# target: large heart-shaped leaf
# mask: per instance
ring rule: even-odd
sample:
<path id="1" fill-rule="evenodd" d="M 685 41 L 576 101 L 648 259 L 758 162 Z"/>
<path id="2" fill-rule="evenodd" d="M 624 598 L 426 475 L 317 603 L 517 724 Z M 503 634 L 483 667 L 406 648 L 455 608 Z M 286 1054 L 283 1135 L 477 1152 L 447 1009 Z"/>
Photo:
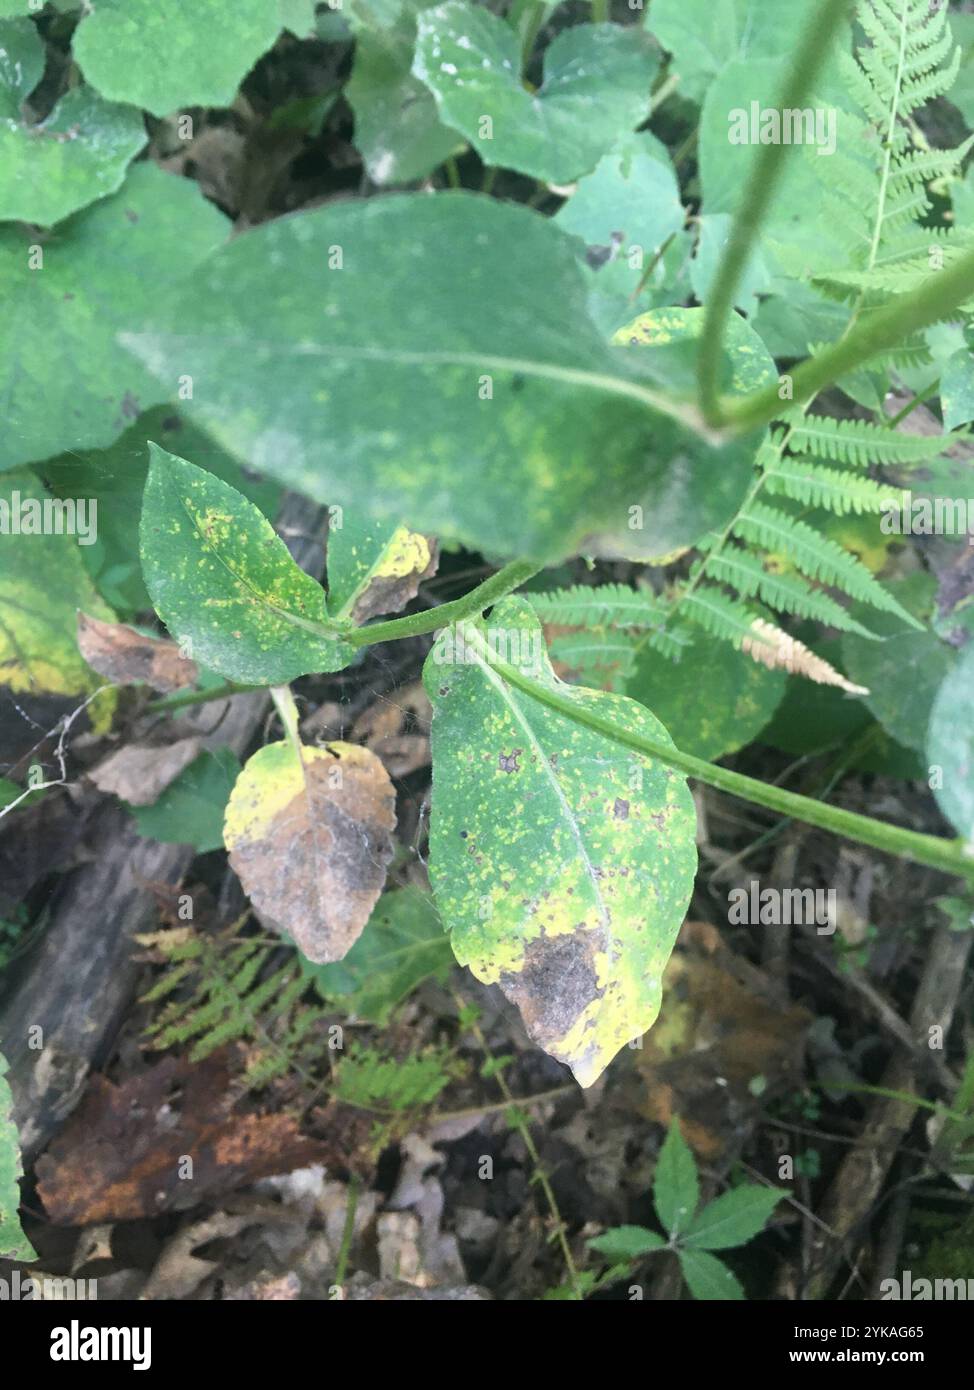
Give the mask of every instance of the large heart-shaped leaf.
<path id="1" fill-rule="evenodd" d="M 432 93 L 411 71 L 416 35 L 415 9 L 422 7 L 414 3 L 389 29 L 376 29 L 359 22 L 352 71 L 344 92 L 355 115 L 355 143 L 364 158 L 369 177 L 378 185 L 396 185 L 422 178 L 465 145 L 461 136 L 441 122 Z"/>
<path id="2" fill-rule="evenodd" d="M 452 0 L 420 15 L 413 72 L 433 91 L 444 123 L 462 132 L 486 164 L 510 168 L 560 185 L 590 171 L 623 131 L 634 129 L 648 113 L 651 86 L 658 67 L 658 56 L 645 33 L 611 24 L 581 25 L 562 31 L 546 50 L 543 86 L 533 94 L 521 81 L 521 45 L 513 28 L 486 8 Z"/>
<path id="3" fill-rule="evenodd" d="M 193 658 L 237 682 L 280 685 L 310 671 L 336 671 L 349 663 L 355 652 L 323 632 L 328 619 L 323 588 L 297 566 L 268 520 L 253 504 L 225 482 L 153 444 L 142 513 L 141 548 L 144 578 L 154 605 L 173 635 L 190 646 Z"/>
<path id="4" fill-rule="evenodd" d="M 166 390 L 115 342 L 115 329 L 132 324 L 173 293 L 173 284 L 222 239 L 228 223 L 189 181 L 174 178 L 148 163 L 135 166 L 121 192 L 74 216 L 42 245 L 28 229 L 0 226 L 0 281 L 3 285 L 3 313 L 0 317 L 0 355 L 5 363 L 4 427 L 0 440 L 0 471 L 74 449 L 109 445 L 145 407 L 165 400 Z"/>
<path id="5" fill-rule="evenodd" d="M 788 4 L 769 4 L 767 0 L 653 0 L 646 22 L 648 28 L 673 55 L 673 69 L 679 80 L 679 95 L 700 102 L 709 84 L 731 61 L 743 59 L 776 59 L 782 70 L 813 13 L 818 0 L 788 0 Z"/>
<path id="6" fill-rule="evenodd" d="M 84 85 L 71 88 L 41 123 L 25 120 L 24 103 L 43 76 L 45 53 L 38 30 L 29 19 L 0 21 L 0 220 L 18 220 L 47 227 L 83 207 L 116 191 L 122 184 L 128 164 L 148 139 L 141 114 L 135 109 L 104 100 L 97 92 Z"/>
<path id="7" fill-rule="evenodd" d="M 423 677 L 434 708 L 432 735 L 435 767 L 429 866 L 436 900 L 458 960 L 485 983 L 497 983 L 520 1008 L 529 1033 L 538 1044 L 571 1066 L 581 1085 L 590 1085 L 622 1046 L 651 1027 L 660 1009 L 662 973 L 687 907 L 696 865 L 694 806 L 682 776 L 554 713 L 505 680 L 489 659 L 492 651 L 583 709 L 610 719 L 625 729 L 670 744 L 665 729 L 648 710 L 625 697 L 568 686 L 556 678 L 544 653 L 541 628 L 529 604 L 518 598 L 496 604 L 488 623 L 468 624 L 433 646 Z"/>
<path id="8" fill-rule="evenodd" d="M 235 0 L 230 8 L 220 0 L 193 0 L 192 4 L 162 7 L 154 0 L 99 0 L 82 20 L 74 40 L 74 54 L 88 80 L 104 95 L 140 106 L 159 116 L 186 106 L 229 106 L 240 83 L 257 59 L 272 46 L 283 26 L 291 27 L 301 34 L 310 30 L 313 8 L 309 0 Z"/>
<path id="9" fill-rule="evenodd" d="M 379 758 L 367 748 L 339 742 L 323 747 L 299 746 L 289 740 L 264 746 L 247 763 L 235 785 L 226 810 L 224 836 L 231 863 L 262 919 L 272 928 L 286 933 L 313 963 L 335 962 L 345 956 L 361 933 L 380 894 L 393 853 L 392 833 L 395 827 L 395 790 Z"/>
<path id="10" fill-rule="evenodd" d="M 662 379 L 670 361 L 665 352 L 614 350 L 587 316 L 587 291 L 570 238 L 529 210 L 466 193 L 407 194 L 337 205 L 269 223 L 233 240 L 192 277 L 185 294 L 154 310 L 147 330 L 123 338 L 172 393 L 182 372 L 201 384 L 186 406 L 218 441 L 248 463 L 326 504 L 366 505 L 373 515 L 498 554 L 557 559 L 584 547 L 656 557 L 688 544 L 733 516 L 750 478 L 754 440 L 714 443 L 691 428 L 692 411 L 665 403 L 661 390 L 640 378 L 652 369 Z M 644 525 L 633 529 L 634 507 Z"/>

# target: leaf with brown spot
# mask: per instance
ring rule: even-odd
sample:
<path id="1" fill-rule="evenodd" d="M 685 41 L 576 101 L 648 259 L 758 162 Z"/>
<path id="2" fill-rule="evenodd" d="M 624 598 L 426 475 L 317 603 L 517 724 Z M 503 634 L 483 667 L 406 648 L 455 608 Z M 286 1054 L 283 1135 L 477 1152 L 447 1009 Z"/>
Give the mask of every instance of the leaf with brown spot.
<path id="1" fill-rule="evenodd" d="M 78 646 L 83 658 L 94 670 L 114 683 L 123 685 L 144 682 L 156 690 L 170 692 L 194 684 L 198 677 L 198 668 L 194 662 L 182 656 L 178 645 L 172 641 L 145 636 L 123 624 L 106 622 L 78 611 Z"/>
<path id="2" fill-rule="evenodd" d="M 117 795 L 121 799 L 135 806 L 145 806 L 153 804 L 167 787 L 193 762 L 202 750 L 202 739 L 194 736 L 163 746 L 134 745 L 119 749 L 88 774 L 99 790 Z"/>
<path id="3" fill-rule="evenodd" d="M 330 608 L 339 619 L 348 619 L 358 626 L 377 615 L 399 612 L 415 596 L 422 581 L 436 573 L 439 557 L 436 542 L 401 525 L 356 517 L 343 509 L 340 526 L 334 521 L 329 531 L 327 558 Z"/>
<path id="4" fill-rule="evenodd" d="M 663 970 L 691 893 L 696 864 L 694 804 L 684 777 L 657 760 L 631 752 L 537 701 L 506 679 L 492 653 L 499 646 L 539 685 L 624 729 L 667 744 L 668 733 L 646 708 L 622 696 L 565 685 L 556 677 L 544 652 L 540 626 L 529 602 L 508 597 L 494 606 L 489 620 L 462 625 L 463 659 L 445 642 L 435 645 L 423 671 L 433 707 L 433 791 L 430 836 L 430 875 L 435 898 L 458 961 L 484 983 L 497 985 L 518 1005 L 531 1039 L 571 1067 L 580 1085 L 591 1086 L 620 1049 L 652 1026 L 661 1007 Z"/>
<path id="5" fill-rule="evenodd" d="M 319 964 L 340 960 L 359 937 L 381 892 L 393 851 L 392 833 L 396 824 L 394 788 L 380 759 L 368 749 L 341 741 L 319 748 L 284 741 L 261 748 L 246 764 L 229 799 L 223 832 L 232 865 L 264 924 L 291 937 L 308 959 Z"/>

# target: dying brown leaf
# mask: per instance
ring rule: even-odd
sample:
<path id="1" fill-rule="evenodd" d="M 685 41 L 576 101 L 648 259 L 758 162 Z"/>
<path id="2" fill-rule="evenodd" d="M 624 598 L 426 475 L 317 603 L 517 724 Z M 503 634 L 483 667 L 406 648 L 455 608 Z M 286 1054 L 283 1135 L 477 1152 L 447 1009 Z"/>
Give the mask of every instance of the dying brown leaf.
<path id="1" fill-rule="evenodd" d="M 79 610 L 77 631 L 79 651 L 89 666 L 114 684 L 124 685 L 142 681 L 158 691 L 169 692 L 194 684 L 198 677 L 198 669 L 195 663 L 182 656 L 176 642 L 142 635 L 126 625 L 92 618 Z"/>
<path id="2" fill-rule="evenodd" d="M 202 739 L 194 736 L 161 746 L 134 745 L 122 748 L 112 754 L 88 774 L 99 790 L 114 794 L 131 805 L 142 806 L 153 804 L 171 782 L 195 760 L 202 748 Z"/>
<path id="3" fill-rule="evenodd" d="M 664 974 L 665 1009 L 653 1030 L 642 1039 L 639 1067 L 645 1086 L 643 1107 L 652 1119 L 667 1126 L 678 1113 L 686 1139 L 704 1161 L 718 1161 L 730 1148 L 744 1125 L 755 1120 L 768 1098 L 797 1083 L 805 1033 L 812 1019 L 803 1007 L 781 1002 L 766 975 L 725 946 L 717 930 L 708 924 L 686 921 Z M 751 1091 L 753 1078 L 764 1077 L 765 1089 L 759 1100 Z"/>
<path id="4" fill-rule="evenodd" d="M 224 835 L 231 863 L 261 920 L 270 928 L 288 934 L 310 961 L 324 963 L 342 959 L 360 935 L 382 890 L 394 848 L 392 836 L 396 821 L 394 788 L 380 759 L 368 749 L 340 741 L 318 749 L 285 741 L 261 748 L 246 764 L 232 792 L 226 813 Z"/>

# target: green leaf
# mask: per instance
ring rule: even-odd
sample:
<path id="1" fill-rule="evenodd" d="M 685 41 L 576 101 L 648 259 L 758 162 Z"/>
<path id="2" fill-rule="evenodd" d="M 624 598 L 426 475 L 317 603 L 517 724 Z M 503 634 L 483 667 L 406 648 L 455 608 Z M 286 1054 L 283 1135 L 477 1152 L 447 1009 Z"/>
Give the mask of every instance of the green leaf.
<path id="1" fill-rule="evenodd" d="M 464 148 L 463 138 L 440 121 L 433 95 L 411 71 L 416 33 L 415 19 L 410 13 L 391 30 L 371 30 L 362 26 L 357 34 L 352 72 L 344 91 L 355 115 L 355 143 L 362 155 L 371 181 L 381 186 L 401 184 L 424 178 L 446 159 Z"/>
<path id="2" fill-rule="evenodd" d="M 114 616 L 96 595 L 81 558 L 82 543 L 98 520 L 85 508 L 84 513 L 73 506 L 75 535 L 65 533 L 72 514 L 55 511 L 59 505 L 29 471 L 6 474 L 0 504 L 0 685 L 20 693 L 80 696 L 105 684 L 80 657 L 76 637 L 78 607 L 95 617 L 110 619 Z M 62 534 L 54 534 L 60 514 Z"/>
<path id="3" fill-rule="evenodd" d="M 967 347 L 952 355 L 945 365 L 941 380 L 941 398 L 944 415 L 944 427 L 948 432 L 974 420 L 974 353 Z"/>
<path id="4" fill-rule="evenodd" d="M 204 751 L 170 784 L 153 805 L 132 808 L 139 835 L 166 843 L 189 844 L 200 854 L 222 848 L 224 814 L 231 791 L 241 768 L 239 760 L 229 747 L 221 747 L 212 752 Z"/>
<path id="5" fill-rule="evenodd" d="M 173 390 L 174 366 L 207 385 L 184 403 L 216 439 L 238 457 L 327 505 L 366 506 L 372 514 L 497 555 L 559 559 L 578 550 L 663 556 L 731 518 L 749 482 L 755 446 L 752 436 L 715 445 L 687 425 L 694 412 L 668 406 L 639 377 L 672 369 L 669 353 L 615 351 L 586 314 L 587 291 L 571 240 L 530 210 L 466 193 L 440 193 L 342 203 L 270 222 L 233 240 L 192 277 L 186 293 L 154 311 L 148 331 L 124 334 L 125 343 Z M 631 529 L 632 507 L 643 507 L 643 530 Z"/>
<path id="6" fill-rule="evenodd" d="M 610 1229 L 599 1236 L 587 1241 L 588 1246 L 611 1262 L 629 1261 L 666 1247 L 666 1243 L 660 1235 L 643 1227 L 627 1225 Z"/>
<path id="7" fill-rule="evenodd" d="M 543 86 L 533 93 L 522 83 L 520 42 L 512 27 L 485 8 L 452 0 L 420 15 L 413 72 L 433 91 L 444 123 L 462 132 L 486 164 L 508 168 L 552 183 L 564 184 L 590 171 L 623 131 L 635 128 L 648 115 L 650 90 L 658 68 L 658 54 L 645 35 L 634 29 L 607 24 L 580 25 L 562 31 L 545 51 Z"/>
<path id="8" fill-rule="evenodd" d="M 711 81 L 732 61 L 739 59 L 775 59 L 780 65 L 793 50 L 816 6 L 816 0 L 789 0 L 785 6 L 768 5 L 767 0 L 653 0 L 646 22 L 648 28 L 673 55 L 673 69 L 680 79 L 678 91 L 681 96 L 697 102 L 701 101 Z"/>
<path id="9" fill-rule="evenodd" d="M 759 1185 L 745 1184 L 722 1194 L 699 1211 L 683 1237 L 683 1245 L 688 1248 L 716 1250 L 745 1244 L 762 1230 L 779 1202 L 790 1193 Z"/>
<path id="10" fill-rule="evenodd" d="M 683 1249 L 678 1252 L 681 1269 L 685 1280 L 694 1298 L 703 1301 L 742 1301 L 745 1297 L 744 1290 L 734 1274 L 716 1257 L 703 1250 Z"/>
<path id="11" fill-rule="evenodd" d="M 148 140 L 142 117 L 134 108 L 109 102 L 87 85 L 71 87 L 44 120 L 35 124 L 24 119 L 23 104 L 44 73 L 44 44 L 30 19 L 0 21 L 0 220 L 17 220 L 46 227 L 117 190 L 123 183 L 127 166 Z"/>
<path id="12" fill-rule="evenodd" d="M 271 48 L 284 25 L 295 26 L 298 13 L 305 12 L 311 29 L 312 3 L 296 6 L 293 0 L 236 0 L 230 9 L 220 0 L 196 0 L 191 4 L 163 9 L 153 0 L 99 0 L 83 18 L 73 41 L 74 55 L 89 82 L 108 97 L 144 108 L 158 117 L 187 106 L 229 107 L 244 77 L 262 54 Z"/>
<path id="13" fill-rule="evenodd" d="M 0 281 L 4 286 L 4 312 L 0 322 L 0 353 L 7 367 L 3 436 L 0 440 L 0 472 L 64 451 L 109 445 L 142 410 L 177 392 L 171 365 L 163 386 L 114 341 L 116 329 L 136 323 L 172 296 L 175 282 L 223 239 L 227 220 L 202 198 L 193 183 L 165 174 L 149 162 L 135 166 L 121 192 L 74 216 L 42 245 L 28 228 L 0 227 Z"/>
<path id="14" fill-rule="evenodd" d="M 378 1025 L 386 1024 L 394 1008 L 430 976 L 445 980 L 453 960 L 449 941 L 429 896 L 413 885 L 383 894 L 360 937 L 342 961 L 324 966 L 304 966 L 305 973 L 313 977 L 318 991 L 326 1001 L 338 999 L 345 1012 Z"/>
<path id="15" fill-rule="evenodd" d="M 784 695 L 788 679 L 783 671 L 771 671 L 727 643 L 706 641 L 684 648 L 679 662 L 673 662 L 647 647 L 640 653 L 625 688 L 626 694 L 646 705 L 663 724 L 679 749 L 712 762 L 751 743 L 768 723 Z"/>
<path id="16" fill-rule="evenodd" d="M 583 272 L 590 286 L 590 312 L 608 335 L 630 320 L 642 304 L 633 301 L 644 275 L 668 239 L 681 231 L 686 215 L 680 196 L 679 186 L 666 148 L 648 131 L 627 136 L 599 161 L 593 172 L 579 180 L 576 189 L 553 218 L 555 224 L 584 242 Z"/>
<path id="17" fill-rule="evenodd" d="M 325 632 L 328 617 L 323 588 L 298 567 L 264 515 L 227 483 L 150 443 L 150 465 L 145 490 L 140 535 L 144 579 L 154 606 L 174 637 L 191 646 L 192 658 L 236 682 L 281 685 L 311 671 L 333 671 L 350 663 L 354 651 Z"/>
<path id="18" fill-rule="evenodd" d="M 585 710 L 596 711 L 652 738 L 666 740 L 666 733 L 649 712 L 623 697 L 566 686 L 555 677 L 544 653 L 541 627 L 525 600 L 508 598 L 494 606 L 489 623 L 468 624 L 435 644 L 423 670 L 434 713 L 432 733 L 435 776 L 430 837 L 430 872 L 438 909 L 450 932 L 455 956 L 484 983 L 497 983 L 519 1007 L 532 1040 L 571 1067 L 581 1085 L 591 1085 L 619 1049 L 651 1026 L 660 1009 L 662 972 L 685 912 L 696 864 L 693 803 L 684 779 L 661 765 L 626 751 L 538 703 L 505 681 L 490 659 L 491 649 Z"/>
<path id="19" fill-rule="evenodd" d="M 37 1256 L 22 1230 L 18 1216 L 20 1201 L 19 1181 L 23 1174 L 17 1129 L 13 1117 L 13 1097 L 6 1077 L 7 1063 L 0 1054 L 0 1258 L 25 1261 L 37 1260 Z"/>
<path id="20" fill-rule="evenodd" d="M 726 387 L 728 394 L 743 395 L 760 390 L 779 381 L 774 361 L 764 344 L 748 323 L 735 314 L 729 319 L 725 340 L 727 364 Z M 705 326 L 705 311 L 700 308 L 677 307 L 659 308 L 639 316 L 616 333 L 614 341 L 640 348 L 692 344 L 700 340 Z M 687 356 L 687 364 L 692 367 L 693 359 Z"/>
<path id="21" fill-rule="evenodd" d="M 836 154 L 820 155 L 818 147 L 808 144 L 792 146 L 767 219 L 762 224 L 760 259 L 768 273 L 782 273 L 807 282 L 812 274 L 848 266 L 858 220 L 846 201 L 844 217 L 834 205 L 843 201 L 833 186 L 840 160 L 847 179 L 867 186 L 869 175 L 864 155 L 866 127 L 857 118 L 840 109 L 836 110 Z M 753 112 L 778 111 L 782 74 L 780 60 L 764 59 L 727 62 L 709 87 L 700 117 L 699 160 L 704 215 L 735 214 L 755 159 L 760 152 L 760 123 L 756 141 L 748 130 L 748 143 L 736 143 L 737 123 L 751 120 Z M 819 97 L 807 108 L 822 113 L 824 120 L 831 109 Z M 759 275 L 757 261 L 748 267 L 751 279 Z"/>
<path id="22" fill-rule="evenodd" d="M 965 648 L 956 664 L 941 686 L 932 707 L 926 751 L 934 794 L 942 810 L 968 844 L 974 846 L 974 643 Z"/>
<path id="23" fill-rule="evenodd" d="M 106 450 L 76 448 L 43 463 L 43 479 L 56 495 L 63 498 L 85 497 L 97 504 L 97 537 L 93 544 L 82 547 L 82 559 L 101 595 L 117 613 L 132 617 L 152 606 L 142 579 L 137 533 L 132 518 L 140 513 L 149 460 L 149 440 L 157 440 L 168 451 L 193 458 L 194 462 L 236 488 L 273 521 L 281 498 L 280 485 L 247 472 L 199 429 L 168 406 L 158 406 L 144 413 Z"/>
<path id="24" fill-rule="evenodd" d="M 682 1135 L 678 1118 L 674 1118 L 659 1153 L 653 1179 L 653 1199 L 656 1212 L 662 1226 L 672 1236 L 682 1234 L 690 1224 L 699 1202 L 699 1184 L 696 1162 L 690 1149 Z"/>
<path id="25" fill-rule="evenodd" d="M 895 615 L 869 612 L 870 629 L 884 641 L 872 641 L 847 632 L 842 636 L 842 663 L 849 676 L 868 690 L 863 699 L 874 716 L 901 745 L 923 752 L 932 709 L 938 693 L 957 660 L 954 650 L 929 629 L 910 631 Z M 910 602 L 902 584 L 893 584 L 890 589 Z M 865 609 L 856 616 L 865 616 Z"/>

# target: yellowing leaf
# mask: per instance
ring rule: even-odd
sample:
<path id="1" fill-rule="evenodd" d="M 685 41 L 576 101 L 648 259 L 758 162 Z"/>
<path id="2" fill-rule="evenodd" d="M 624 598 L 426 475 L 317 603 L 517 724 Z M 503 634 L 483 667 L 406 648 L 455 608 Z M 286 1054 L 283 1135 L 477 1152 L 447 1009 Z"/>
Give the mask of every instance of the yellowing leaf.
<path id="1" fill-rule="evenodd" d="M 92 692 L 101 683 L 82 658 L 76 642 L 77 608 L 107 619 L 113 615 L 97 595 L 85 569 L 78 546 L 82 536 L 66 533 L 71 514 L 63 503 L 52 497 L 31 472 L 19 471 L 3 475 L 4 486 L 0 495 L 0 683 L 21 694 L 79 696 Z M 75 512 L 75 528 L 81 526 Z"/>
<path id="2" fill-rule="evenodd" d="M 488 623 L 463 625 L 463 651 L 438 642 L 426 663 L 424 678 L 433 706 L 433 797 L 430 851 L 431 883 L 457 959 L 485 983 L 497 983 L 519 1007 L 531 1038 L 570 1067 L 581 1085 L 592 1085 L 618 1050 L 650 1027 L 660 1010 L 662 975 L 690 895 L 696 865 L 694 806 L 681 775 L 553 712 L 507 681 L 489 653 L 503 647 L 511 664 L 584 709 L 657 741 L 670 743 L 664 728 L 646 708 L 622 696 L 568 686 L 557 679 L 544 655 L 540 625 L 526 601 L 508 598 L 495 606 Z"/>
<path id="3" fill-rule="evenodd" d="M 231 862 L 262 921 L 273 930 L 287 933 L 310 961 L 320 964 L 340 960 L 359 937 L 382 890 L 393 851 L 392 833 L 395 826 L 395 790 L 380 760 L 367 749 L 340 741 L 321 748 L 296 745 L 289 740 L 263 747 L 247 762 L 230 796 L 224 824 L 224 836 Z"/>
<path id="4" fill-rule="evenodd" d="M 350 620 L 357 626 L 377 615 L 398 612 L 415 596 L 422 581 L 435 573 L 438 557 L 435 543 L 402 525 L 378 522 L 342 511 L 339 524 L 333 522 L 329 531 L 328 554 L 329 605 L 338 619 Z"/>

